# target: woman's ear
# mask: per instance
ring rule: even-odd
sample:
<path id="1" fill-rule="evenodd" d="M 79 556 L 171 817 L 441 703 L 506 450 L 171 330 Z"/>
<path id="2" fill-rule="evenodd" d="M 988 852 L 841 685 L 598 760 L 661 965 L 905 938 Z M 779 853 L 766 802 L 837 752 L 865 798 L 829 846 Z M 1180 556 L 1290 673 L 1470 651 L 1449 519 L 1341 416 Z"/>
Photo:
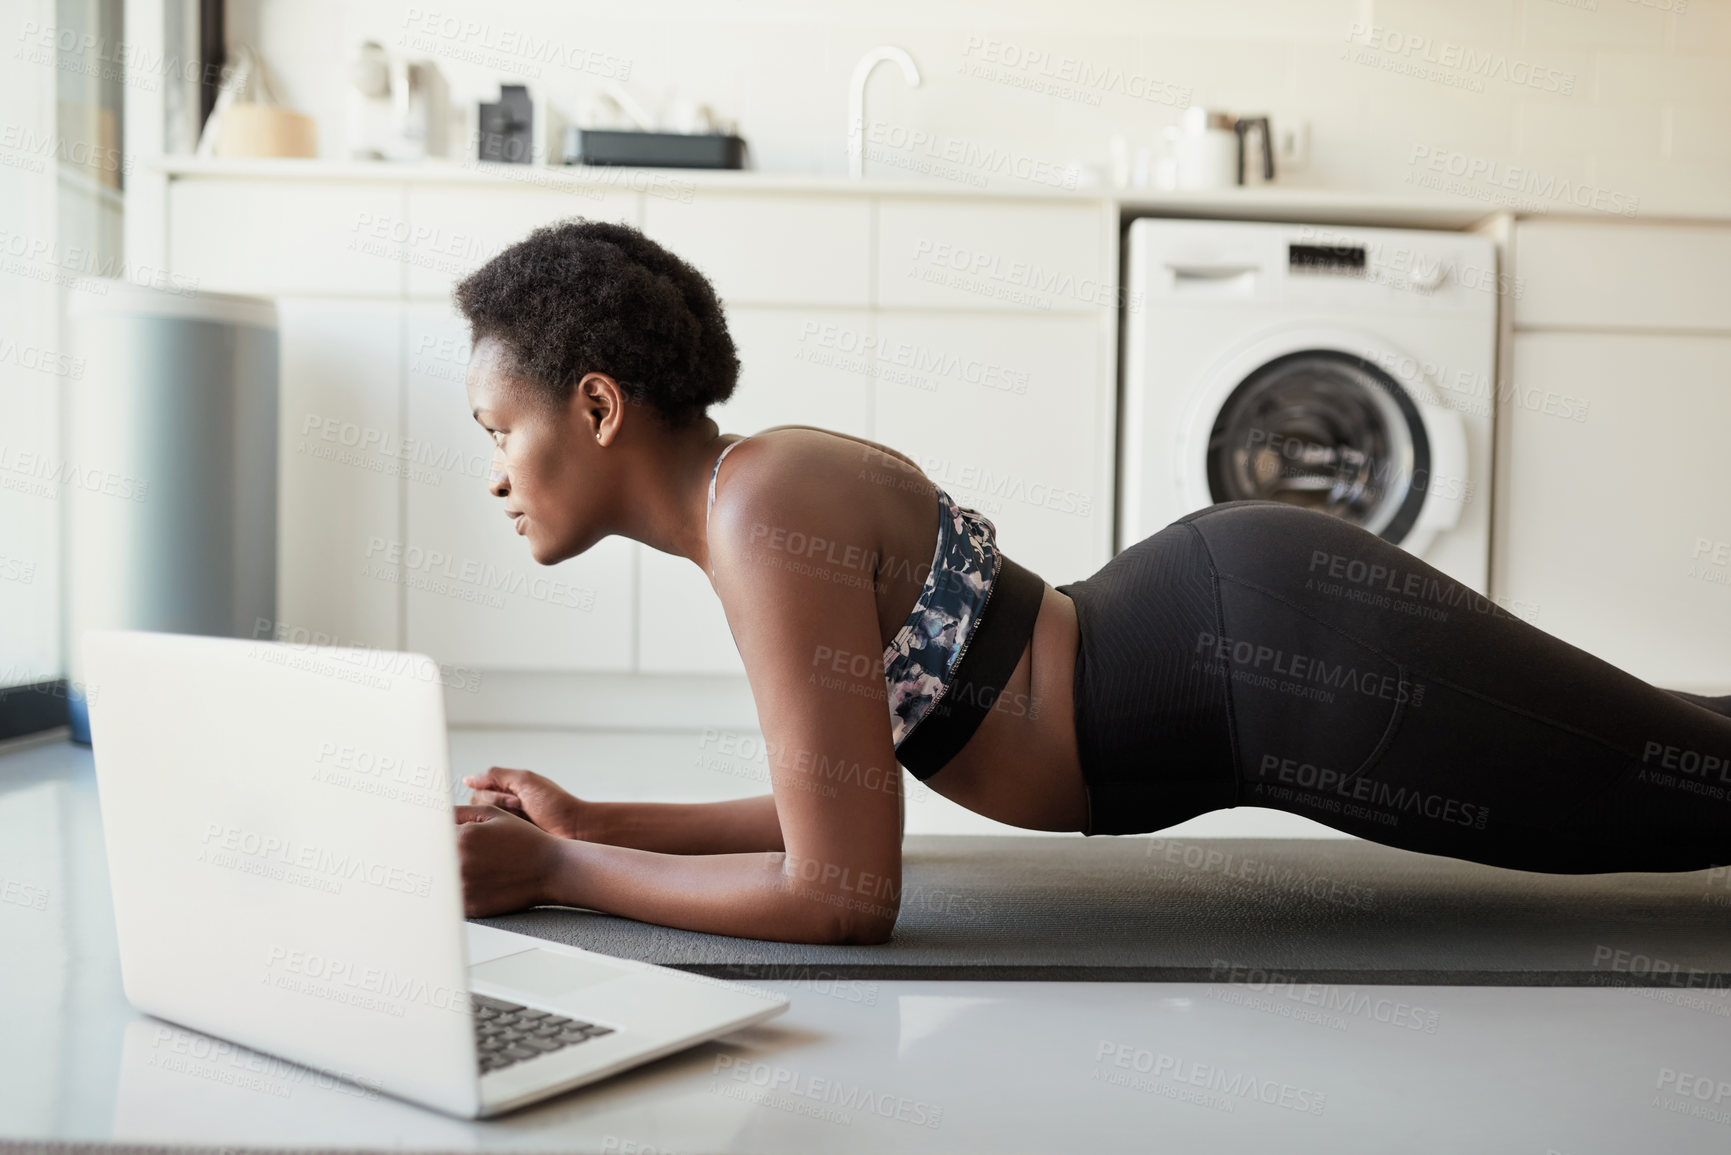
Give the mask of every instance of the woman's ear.
<path id="1" fill-rule="evenodd" d="M 571 417 L 581 426 L 585 436 L 592 436 L 603 446 L 610 444 L 617 436 L 618 427 L 622 424 L 627 401 L 617 381 L 608 374 L 593 372 L 584 375 L 573 392 Z"/>

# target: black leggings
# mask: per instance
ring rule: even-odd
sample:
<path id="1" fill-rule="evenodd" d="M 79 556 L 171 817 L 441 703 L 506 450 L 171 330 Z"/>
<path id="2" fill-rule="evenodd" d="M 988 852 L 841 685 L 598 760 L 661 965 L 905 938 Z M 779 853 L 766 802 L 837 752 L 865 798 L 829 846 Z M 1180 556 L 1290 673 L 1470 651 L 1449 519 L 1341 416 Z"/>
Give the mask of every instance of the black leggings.
<path id="1" fill-rule="evenodd" d="M 1731 701 L 1659 689 L 1521 620 L 1407 552 L 1338 518 L 1272 501 L 1222 503 L 1188 516 L 1120 552 L 1090 578 L 1056 587 L 1075 601 L 1082 636 L 1074 683 L 1079 750 L 1090 797 L 1089 835 L 1154 831 L 1214 809 L 1246 804 L 1286 810 L 1381 844 L 1505 867 L 1543 872 L 1684 871 L 1731 864 Z"/>

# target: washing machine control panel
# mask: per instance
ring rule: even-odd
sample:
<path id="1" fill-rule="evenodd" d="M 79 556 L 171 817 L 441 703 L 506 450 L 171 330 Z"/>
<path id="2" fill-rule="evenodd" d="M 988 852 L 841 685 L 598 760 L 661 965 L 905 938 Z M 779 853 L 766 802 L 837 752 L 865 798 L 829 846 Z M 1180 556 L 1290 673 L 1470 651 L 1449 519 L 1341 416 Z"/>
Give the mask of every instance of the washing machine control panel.
<path id="1" fill-rule="evenodd" d="M 1288 271 L 1295 274 L 1350 275 L 1362 276 L 1366 267 L 1366 251 L 1363 246 L 1342 244 L 1338 245 L 1294 243 L 1288 245 Z"/>

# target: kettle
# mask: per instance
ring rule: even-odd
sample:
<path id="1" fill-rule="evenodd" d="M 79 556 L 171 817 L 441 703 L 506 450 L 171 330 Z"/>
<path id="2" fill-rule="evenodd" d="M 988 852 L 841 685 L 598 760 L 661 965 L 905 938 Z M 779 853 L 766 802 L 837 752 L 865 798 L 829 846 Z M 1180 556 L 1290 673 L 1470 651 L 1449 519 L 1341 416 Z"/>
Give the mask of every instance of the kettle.
<path id="1" fill-rule="evenodd" d="M 1273 145 L 1269 119 L 1266 115 L 1237 117 L 1225 112 L 1193 106 L 1185 110 L 1182 126 L 1168 127 L 1163 134 L 1169 148 L 1167 162 L 1157 175 L 1156 184 L 1163 188 L 1185 190 L 1208 190 L 1247 184 L 1246 136 L 1257 133 L 1261 160 L 1259 168 L 1260 184 L 1274 180 Z"/>
<path id="2" fill-rule="evenodd" d="M 450 109 L 448 88 L 436 64 L 429 60 L 413 60 L 387 53 L 382 43 L 370 40 L 363 43 L 351 69 L 348 103 L 349 152 L 352 159 L 397 160 L 420 160 L 448 155 L 447 131 Z"/>

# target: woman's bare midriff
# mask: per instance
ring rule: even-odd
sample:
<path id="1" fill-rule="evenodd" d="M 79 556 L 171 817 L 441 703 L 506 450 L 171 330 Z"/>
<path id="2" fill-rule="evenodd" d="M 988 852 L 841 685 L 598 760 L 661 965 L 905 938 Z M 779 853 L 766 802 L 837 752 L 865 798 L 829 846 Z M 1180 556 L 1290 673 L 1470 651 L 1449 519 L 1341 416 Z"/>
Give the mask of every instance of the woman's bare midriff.
<path id="1" fill-rule="evenodd" d="M 992 819 L 1027 829 L 1082 832 L 1088 820 L 1088 797 L 1080 766 L 1074 717 L 1073 680 L 1080 633 L 1073 601 L 1047 584 L 1031 638 L 1002 694 L 961 751 L 924 784 L 956 803 Z"/>
<path id="2" fill-rule="evenodd" d="M 1073 677 L 1080 638 L 1073 600 L 1046 584 L 1032 634 L 1003 692 L 959 753 L 924 784 L 963 807 L 990 818 L 1026 829 L 1079 832 L 1087 827 L 1088 797 L 1080 767 L 1074 718 Z M 879 477 L 872 487 L 880 501 L 879 557 L 930 558 L 937 541 L 935 482 L 915 467 L 901 484 L 886 486 Z M 876 586 L 882 642 L 887 646 L 905 622 L 922 591 L 927 567 L 892 567 L 893 577 Z"/>

